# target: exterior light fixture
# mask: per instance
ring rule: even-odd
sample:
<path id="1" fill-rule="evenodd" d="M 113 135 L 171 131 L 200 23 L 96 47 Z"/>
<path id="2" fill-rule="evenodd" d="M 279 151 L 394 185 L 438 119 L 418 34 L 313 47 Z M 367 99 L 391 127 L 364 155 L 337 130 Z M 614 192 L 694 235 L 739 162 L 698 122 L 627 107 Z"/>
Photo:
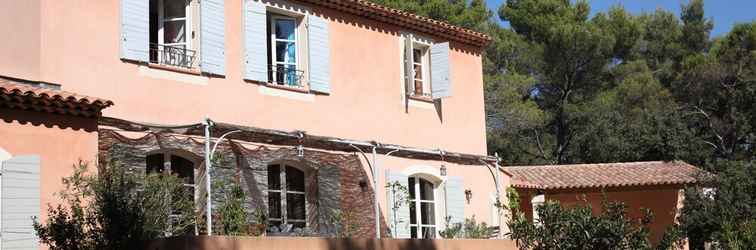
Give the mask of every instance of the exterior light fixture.
<path id="1" fill-rule="evenodd" d="M 441 165 L 440 170 L 440 175 L 443 176 L 447 176 L 447 169 L 445 165 Z"/>
<path id="2" fill-rule="evenodd" d="M 368 190 L 368 181 L 364 178 L 359 181 L 359 185 L 362 192 L 367 192 Z"/>
<path id="3" fill-rule="evenodd" d="M 471 199 L 472 197 L 472 193 L 471 189 L 467 189 L 463 192 L 465 193 L 465 198 L 468 204 L 470 204 Z"/>
<path id="4" fill-rule="evenodd" d="M 297 156 L 301 158 L 304 157 L 304 150 L 303 146 L 304 140 L 304 133 L 302 132 L 298 132 L 298 142 L 299 144 L 296 149 L 297 149 Z"/>

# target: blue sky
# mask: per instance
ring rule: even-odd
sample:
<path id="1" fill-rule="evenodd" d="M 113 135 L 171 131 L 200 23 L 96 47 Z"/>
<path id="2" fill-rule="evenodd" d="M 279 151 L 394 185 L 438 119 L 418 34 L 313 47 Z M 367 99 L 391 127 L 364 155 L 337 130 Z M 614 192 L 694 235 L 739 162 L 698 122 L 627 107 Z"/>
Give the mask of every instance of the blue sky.
<path id="1" fill-rule="evenodd" d="M 704 3 L 706 16 L 713 19 L 715 26 L 712 33 L 715 36 L 727 33 L 735 23 L 750 22 L 756 20 L 756 0 L 709 0 Z M 592 12 L 605 11 L 614 4 L 622 4 L 626 9 L 635 14 L 645 11 L 653 11 L 658 8 L 670 10 L 679 15 L 680 7 L 684 0 L 589 0 L 592 8 Z M 495 11 L 506 0 L 486 0 L 488 6 Z"/>

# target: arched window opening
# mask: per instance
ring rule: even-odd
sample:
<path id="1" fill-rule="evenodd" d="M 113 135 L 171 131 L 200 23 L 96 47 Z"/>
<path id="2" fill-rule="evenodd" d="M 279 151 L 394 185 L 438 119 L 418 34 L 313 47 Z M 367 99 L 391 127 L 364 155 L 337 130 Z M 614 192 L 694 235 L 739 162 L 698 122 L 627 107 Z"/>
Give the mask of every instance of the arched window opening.
<path id="1" fill-rule="evenodd" d="M 431 182 L 421 177 L 412 176 L 408 178 L 408 186 L 410 198 L 410 234 L 411 238 L 423 238 L 428 239 L 436 237 L 436 231 L 435 212 L 436 204 L 434 192 L 435 192 L 435 185 Z"/>
<path id="2" fill-rule="evenodd" d="M 170 153 L 157 153 L 146 156 L 146 161 L 147 162 L 146 169 L 146 174 L 159 173 L 169 173 L 174 174 L 183 181 L 183 185 L 187 191 L 185 194 L 191 196 L 188 200 L 195 200 L 195 191 L 196 189 L 194 172 L 195 166 L 194 162 L 181 156 Z"/>
<path id="3" fill-rule="evenodd" d="M 286 165 L 276 164 L 268 166 L 268 207 L 269 225 L 275 226 L 281 231 L 286 232 L 294 228 L 302 228 L 306 227 L 306 195 L 305 172 L 297 168 Z"/>

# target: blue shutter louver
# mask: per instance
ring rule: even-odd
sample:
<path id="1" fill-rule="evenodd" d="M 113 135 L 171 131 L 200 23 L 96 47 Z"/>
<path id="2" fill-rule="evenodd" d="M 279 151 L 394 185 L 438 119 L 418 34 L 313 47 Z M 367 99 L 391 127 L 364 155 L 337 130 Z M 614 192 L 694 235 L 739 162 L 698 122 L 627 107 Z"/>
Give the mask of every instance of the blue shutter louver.
<path id="1" fill-rule="evenodd" d="M 433 99 L 437 99 L 450 97 L 452 92 L 451 85 L 452 85 L 450 75 L 450 51 L 449 42 L 432 45 L 431 50 L 431 94 Z"/>
<path id="2" fill-rule="evenodd" d="M 331 73 L 330 46 L 328 22 L 324 18 L 313 15 L 308 15 L 309 61 L 309 83 L 311 91 L 329 94 L 331 93 Z"/>
<path id="3" fill-rule="evenodd" d="M 463 223 L 465 218 L 464 217 L 465 195 L 464 190 L 463 181 L 461 177 L 451 176 L 446 181 L 446 209 L 447 207 L 446 215 L 451 217 L 450 223 Z"/>
<path id="4" fill-rule="evenodd" d="M 267 16 L 266 5 L 258 1 L 248 0 L 245 5 L 244 18 L 244 46 L 245 50 L 244 79 L 253 81 L 264 82 L 268 82 L 267 51 Z"/>
<path id="5" fill-rule="evenodd" d="M 149 0 L 120 0 L 121 37 L 120 40 L 120 58 L 130 60 L 142 62 L 148 62 L 149 58 Z"/>
<path id="6" fill-rule="evenodd" d="M 2 185 L 0 189 L 2 200 L 2 207 L 0 219 L 2 223 L 1 233 L 2 249 L 26 249 L 35 250 L 39 248 L 38 238 L 34 230 L 32 217 L 40 218 L 40 181 L 39 177 L 40 169 L 40 157 L 35 155 L 29 156 L 19 156 L 3 161 L 0 168 L 2 173 Z"/>
<path id="7" fill-rule="evenodd" d="M 200 4 L 200 42 L 201 44 L 199 53 L 201 61 L 200 67 L 202 72 L 218 75 L 225 75 L 225 43 L 224 0 L 203 0 Z"/>
<path id="8" fill-rule="evenodd" d="M 385 219 L 391 230 L 392 235 L 396 238 L 410 238 L 410 210 L 408 204 L 404 203 L 397 209 L 396 214 L 393 208 L 394 200 L 395 195 L 393 191 L 386 187 L 387 197 L 387 210 L 388 218 Z M 405 187 L 408 188 L 408 176 L 398 172 L 387 170 L 386 173 L 386 183 L 398 182 Z"/>

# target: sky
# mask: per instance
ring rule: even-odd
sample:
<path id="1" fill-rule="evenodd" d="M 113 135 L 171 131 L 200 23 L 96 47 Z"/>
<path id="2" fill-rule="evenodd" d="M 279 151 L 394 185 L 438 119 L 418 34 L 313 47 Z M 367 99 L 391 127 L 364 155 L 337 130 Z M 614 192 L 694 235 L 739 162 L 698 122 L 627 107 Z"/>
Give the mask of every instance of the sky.
<path id="1" fill-rule="evenodd" d="M 735 23 L 750 22 L 756 20 L 756 0 L 709 0 L 704 2 L 705 13 L 706 17 L 713 19 L 715 25 L 711 36 L 719 36 L 727 33 Z M 658 8 L 671 10 L 679 16 L 680 6 L 684 0 L 590 0 L 592 13 L 605 11 L 615 4 L 621 4 L 630 12 L 636 14 L 646 11 L 653 11 Z M 486 0 L 488 6 L 495 11 L 506 0 Z M 502 23 L 506 26 L 508 24 Z"/>

